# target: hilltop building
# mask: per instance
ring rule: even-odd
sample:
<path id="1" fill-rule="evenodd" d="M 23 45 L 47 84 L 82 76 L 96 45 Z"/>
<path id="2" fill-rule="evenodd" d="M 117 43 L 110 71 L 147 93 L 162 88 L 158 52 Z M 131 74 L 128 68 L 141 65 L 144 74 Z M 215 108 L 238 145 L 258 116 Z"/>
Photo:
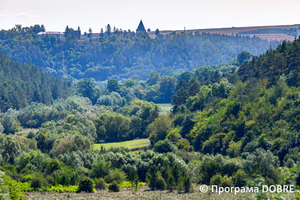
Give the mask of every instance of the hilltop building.
<path id="1" fill-rule="evenodd" d="M 137 29 L 136 30 L 136 34 L 139 35 L 141 33 L 146 33 L 146 30 L 142 21 L 142 19 L 139 24 Z"/>

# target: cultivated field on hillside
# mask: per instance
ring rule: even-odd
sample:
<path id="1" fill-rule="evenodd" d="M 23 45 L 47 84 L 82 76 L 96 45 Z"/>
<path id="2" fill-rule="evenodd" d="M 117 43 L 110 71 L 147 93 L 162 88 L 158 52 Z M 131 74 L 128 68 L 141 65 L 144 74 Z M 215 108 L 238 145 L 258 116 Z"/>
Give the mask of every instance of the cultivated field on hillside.
<path id="1" fill-rule="evenodd" d="M 149 139 L 139 139 L 135 140 L 132 140 L 123 142 L 107 143 L 94 144 L 93 149 L 96 150 L 100 150 L 102 145 L 104 149 L 117 148 L 127 148 L 131 150 L 147 148 L 150 144 L 150 143 Z"/>
<path id="2" fill-rule="evenodd" d="M 200 33 L 222 34 L 227 35 L 235 35 L 239 33 L 240 32 L 250 31 L 254 31 L 260 29 L 272 29 L 276 28 L 281 29 L 285 29 L 298 28 L 300 25 L 298 24 L 294 24 L 296 25 L 288 25 L 268 26 L 262 26 L 244 27 L 240 27 L 220 28 L 202 29 L 198 29 L 186 30 L 186 32 L 190 32 L 194 33 L 198 31 Z M 283 40 L 294 41 L 294 37 L 290 35 L 284 34 L 255 34 L 257 37 L 271 41 L 272 40 Z M 168 34 L 172 32 L 171 30 L 164 30 L 166 31 L 161 31 L 162 34 Z M 154 32 L 150 33 L 149 32 L 150 37 L 155 37 Z M 174 32 L 179 33 L 184 31 L 183 30 L 177 30 Z M 250 36 L 253 37 L 253 35 Z"/>

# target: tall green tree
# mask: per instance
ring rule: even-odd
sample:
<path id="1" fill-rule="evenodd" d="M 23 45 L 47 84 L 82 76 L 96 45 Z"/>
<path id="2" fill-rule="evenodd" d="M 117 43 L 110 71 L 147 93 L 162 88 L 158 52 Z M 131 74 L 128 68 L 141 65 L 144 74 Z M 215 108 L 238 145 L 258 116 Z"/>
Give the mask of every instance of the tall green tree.
<path id="1" fill-rule="evenodd" d="M 119 87 L 119 85 L 118 80 L 114 79 L 109 79 L 107 83 L 107 88 L 109 92 L 118 91 Z"/>
<path id="2" fill-rule="evenodd" d="M 170 103 L 172 101 L 172 97 L 176 90 L 176 79 L 172 77 L 166 77 L 162 79 L 160 83 L 160 90 L 159 88 L 161 102 L 164 103 Z"/>
<path id="3" fill-rule="evenodd" d="M 81 80 L 78 82 L 78 93 L 80 93 L 83 97 L 87 97 L 95 104 L 97 100 L 97 90 L 96 90 L 94 82 L 90 79 L 86 78 Z"/>

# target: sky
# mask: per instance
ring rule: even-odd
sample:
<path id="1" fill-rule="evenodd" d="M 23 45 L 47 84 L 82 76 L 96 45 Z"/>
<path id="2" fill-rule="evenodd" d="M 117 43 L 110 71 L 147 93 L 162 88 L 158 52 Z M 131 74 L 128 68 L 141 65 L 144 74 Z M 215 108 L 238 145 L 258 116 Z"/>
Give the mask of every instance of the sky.
<path id="1" fill-rule="evenodd" d="M 146 29 L 150 28 L 153 32 L 157 29 L 162 30 L 173 30 L 194 29 L 231 27 L 263 26 L 268 25 L 281 25 L 300 24 L 300 17 L 299 12 L 300 0 L 0 0 L 0 29 L 12 29 L 16 24 L 20 24 L 24 27 L 39 24 L 43 24 L 47 31 L 64 31 L 67 25 L 71 28 L 77 29 L 79 25 L 82 32 L 88 32 L 89 28 L 95 33 L 109 24 L 113 27 L 135 31 L 140 21 L 142 19 Z"/>

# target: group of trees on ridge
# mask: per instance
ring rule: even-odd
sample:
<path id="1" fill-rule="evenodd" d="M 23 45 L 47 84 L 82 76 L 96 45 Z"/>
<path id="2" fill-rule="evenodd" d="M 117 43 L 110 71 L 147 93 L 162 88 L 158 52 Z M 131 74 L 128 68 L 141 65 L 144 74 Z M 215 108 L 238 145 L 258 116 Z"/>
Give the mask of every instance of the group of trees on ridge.
<path id="1" fill-rule="evenodd" d="M 4 53 L 0 52 L 0 80 L 1 78 L 0 87 L 0 109 L 2 112 L 6 111 L 10 108 L 18 109 L 23 108 L 28 105 L 32 102 L 38 102 L 43 103 L 49 105 L 55 100 L 68 97 L 70 94 L 70 90 L 67 82 L 61 79 L 58 79 L 43 72 L 41 68 L 38 67 L 31 64 L 26 64 L 26 65 L 16 62 L 4 55 Z"/>
<path id="2" fill-rule="evenodd" d="M 120 80 L 135 75 L 139 75 L 144 81 L 151 71 L 159 72 L 162 75 L 168 75 L 174 72 L 179 72 L 190 71 L 201 66 L 207 66 L 230 62 L 235 58 L 237 54 L 243 51 L 247 51 L 254 55 L 259 55 L 266 51 L 270 46 L 277 47 L 280 42 L 263 40 L 256 38 L 252 38 L 246 37 L 204 33 L 200 34 L 185 33 L 177 34 L 173 33 L 166 35 L 159 34 L 155 39 L 151 39 L 146 33 L 138 36 L 130 35 L 119 39 L 116 34 L 111 34 L 110 36 L 87 40 L 79 40 L 74 37 L 66 37 L 66 39 L 59 39 L 54 36 L 47 36 L 40 38 L 33 29 L 35 27 L 20 27 L 4 31 L 0 31 L 0 50 L 13 59 L 20 62 L 25 63 L 29 62 L 43 68 L 46 72 L 57 77 L 69 75 L 77 79 L 86 78 L 94 78 L 95 80 L 102 81 L 111 78 Z"/>

